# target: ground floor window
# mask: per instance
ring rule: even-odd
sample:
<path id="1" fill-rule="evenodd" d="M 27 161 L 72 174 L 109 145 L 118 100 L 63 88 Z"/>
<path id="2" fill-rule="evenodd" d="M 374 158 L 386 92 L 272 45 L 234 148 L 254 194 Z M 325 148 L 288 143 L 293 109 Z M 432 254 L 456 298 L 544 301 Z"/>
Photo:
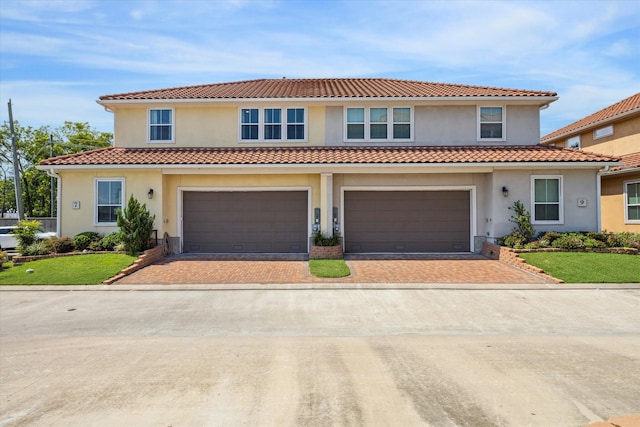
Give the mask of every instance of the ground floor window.
<path id="1" fill-rule="evenodd" d="M 562 194 L 562 176 L 532 176 L 532 209 L 533 223 L 544 224 L 562 223 L 563 219 Z"/>
<path id="2" fill-rule="evenodd" d="M 96 202 L 95 217 L 95 221 L 97 225 L 115 225 L 117 222 L 117 211 L 123 209 L 124 200 L 123 196 L 124 192 L 124 179 L 119 178 L 115 179 L 112 178 L 108 179 L 96 179 L 95 198 Z"/>
<path id="3" fill-rule="evenodd" d="M 640 181 L 630 181 L 625 183 L 625 193 L 624 197 L 625 203 L 625 222 L 632 223 L 640 223 Z"/>

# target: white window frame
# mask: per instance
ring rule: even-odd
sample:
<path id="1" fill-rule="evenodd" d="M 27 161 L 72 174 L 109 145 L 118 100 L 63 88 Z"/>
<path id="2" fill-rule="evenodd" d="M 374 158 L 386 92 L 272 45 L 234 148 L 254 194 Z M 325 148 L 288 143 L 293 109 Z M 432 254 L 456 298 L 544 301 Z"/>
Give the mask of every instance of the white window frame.
<path id="1" fill-rule="evenodd" d="M 477 105 L 477 142 L 503 142 L 507 140 L 507 129 L 506 125 L 507 119 L 506 112 L 506 106 L 502 105 Z M 481 138 L 481 128 L 483 123 L 489 124 L 493 124 L 500 123 L 502 126 L 502 138 Z M 502 117 L 500 122 L 494 121 L 482 122 L 481 117 L 481 112 L 482 108 L 500 108 L 502 112 Z"/>
<path id="2" fill-rule="evenodd" d="M 571 149 L 581 149 L 581 139 L 580 135 L 578 135 L 567 139 L 565 147 Z"/>
<path id="3" fill-rule="evenodd" d="M 610 136 L 614 134 L 614 125 L 610 125 L 594 130 L 593 134 L 593 138 L 594 140 L 604 138 L 608 136 Z"/>
<path id="4" fill-rule="evenodd" d="M 121 182 L 120 206 L 123 211 L 125 207 L 125 179 L 122 177 L 100 177 L 94 179 L 94 204 L 93 202 L 94 210 L 94 226 L 116 226 L 118 222 L 99 222 L 98 217 L 99 206 L 102 206 L 97 202 L 99 201 L 98 194 L 98 187 L 100 182 Z M 113 206 L 113 204 L 109 204 L 109 206 Z"/>
<path id="5" fill-rule="evenodd" d="M 309 125 L 308 112 L 306 107 L 298 106 L 286 106 L 276 105 L 274 106 L 266 106 L 262 107 L 252 106 L 242 106 L 238 108 L 238 141 L 241 143 L 261 143 L 284 142 L 308 142 L 308 129 Z M 242 139 L 242 110 L 258 110 L 258 139 Z M 288 139 L 288 125 L 302 125 L 304 128 L 304 135 L 303 139 Z M 265 125 L 280 125 L 280 139 L 265 139 Z M 280 123 L 265 123 L 265 110 L 272 110 L 275 109 L 280 109 Z M 303 122 L 296 122 L 288 123 L 288 110 L 292 109 L 296 110 L 300 109 L 303 110 L 304 118 Z"/>
<path id="6" fill-rule="evenodd" d="M 175 109 L 168 107 L 158 107 L 156 108 L 148 108 L 147 113 L 147 142 L 151 144 L 158 144 L 175 143 L 175 132 L 176 128 L 175 123 Z M 171 131 L 171 139 L 165 140 L 151 140 L 151 126 L 169 126 Z M 171 123 L 167 124 L 151 124 L 151 112 L 159 110 L 167 110 L 171 111 Z"/>
<path id="7" fill-rule="evenodd" d="M 640 180 L 632 180 L 628 181 L 624 181 L 623 186 L 623 200 L 624 206 L 625 224 L 640 224 L 640 220 L 630 219 L 628 214 L 630 206 L 640 206 L 640 204 L 634 204 L 630 205 L 628 202 L 628 186 L 635 184 L 640 185 Z"/>
<path id="8" fill-rule="evenodd" d="M 532 219 L 531 223 L 540 225 L 549 224 L 564 224 L 564 203 L 563 199 L 564 195 L 563 186 L 563 175 L 531 175 L 531 215 Z M 542 180 L 554 179 L 559 181 L 558 186 L 558 208 L 559 206 L 558 220 L 537 220 L 535 216 L 535 208 L 537 204 L 550 204 L 552 203 L 536 202 L 535 199 L 535 180 Z"/>
<path id="9" fill-rule="evenodd" d="M 374 105 L 370 106 L 354 105 L 343 107 L 343 114 L 344 130 L 343 137 L 345 142 L 391 142 L 398 143 L 414 141 L 414 114 L 413 107 L 405 105 Z M 349 109 L 364 109 L 364 138 L 348 138 L 348 119 L 347 115 Z M 387 128 L 387 138 L 371 138 L 371 124 L 384 124 Z M 409 138 L 394 138 L 394 124 L 408 124 L 410 128 L 410 134 Z M 371 109 L 384 108 L 387 110 L 387 122 L 371 122 Z M 410 114 L 409 118 L 409 122 L 394 122 L 394 109 L 408 109 Z"/>

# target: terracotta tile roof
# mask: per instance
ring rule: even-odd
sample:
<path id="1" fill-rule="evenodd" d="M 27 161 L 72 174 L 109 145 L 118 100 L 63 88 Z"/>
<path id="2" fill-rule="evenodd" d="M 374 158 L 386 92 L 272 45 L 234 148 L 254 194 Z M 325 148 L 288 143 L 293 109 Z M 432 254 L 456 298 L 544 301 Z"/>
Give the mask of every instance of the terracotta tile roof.
<path id="1" fill-rule="evenodd" d="M 605 121 L 616 118 L 619 116 L 629 114 L 635 112 L 640 112 L 640 92 L 579 120 L 544 136 L 540 139 L 543 143 L 548 142 L 560 136 L 567 136 L 578 131 L 587 129 L 592 125 L 602 125 Z"/>
<path id="2" fill-rule="evenodd" d="M 618 160 L 612 157 L 576 150 L 536 145 L 534 146 L 493 146 L 479 147 L 475 146 L 405 147 L 302 147 L 230 148 L 130 148 L 112 147 L 42 160 L 40 166 L 76 166 L 139 165 L 161 166 L 180 165 L 261 165 L 358 164 L 458 164 L 552 162 L 612 162 Z"/>
<path id="3" fill-rule="evenodd" d="M 350 78 L 284 79 L 262 79 L 182 87 L 134 92 L 101 96 L 100 101 L 124 100 L 191 99 L 251 99 L 274 98 L 363 98 L 450 97 L 556 97 L 556 92 L 512 89 L 403 80 L 380 78 Z"/>
<path id="4" fill-rule="evenodd" d="M 624 165 L 612 167 L 610 170 L 612 171 L 616 171 L 636 169 L 640 170 L 640 152 L 636 153 L 621 156 L 620 159 Z"/>

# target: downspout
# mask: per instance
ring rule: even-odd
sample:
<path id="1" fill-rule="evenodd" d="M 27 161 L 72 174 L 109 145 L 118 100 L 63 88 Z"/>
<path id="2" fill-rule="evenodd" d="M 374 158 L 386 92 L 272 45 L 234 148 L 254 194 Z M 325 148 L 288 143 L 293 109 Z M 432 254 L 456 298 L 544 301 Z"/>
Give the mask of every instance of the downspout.
<path id="1" fill-rule="evenodd" d="M 56 216 L 56 233 L 57 237 L 61 236 L 60 232 L 61 228 L 61 176 L 55 172 L 56 171 L 52 168 L 46 171 L 47 175 L 56 179 L 57 186 L 56 201 L 57 210 L 56 211 L 57 215 Z"/>
<path id="2" fill-rule="evenodd" d="M 601 175 L 609 171 L 610 166 L 608 165 L 598 171 L 596 181 L 596 192 L 597 214 L 597 231 L 600 232 L 602 231 L 601 222 Z"/>

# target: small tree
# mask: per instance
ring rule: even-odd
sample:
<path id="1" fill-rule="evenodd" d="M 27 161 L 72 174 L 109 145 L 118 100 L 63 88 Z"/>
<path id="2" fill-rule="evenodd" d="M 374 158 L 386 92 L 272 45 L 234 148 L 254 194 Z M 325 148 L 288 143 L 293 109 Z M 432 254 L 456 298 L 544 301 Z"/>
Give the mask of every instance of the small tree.
<path id="1" fill-rule="evenodd" d="M 526 240 L 525 244 L 526 243 L 530 242 L 533 238 L 535 231 L 531 223 L 530 212 L 526 209 L 521 201 L 517 199 L 514 203 L 513 207 L 507 208 L 514 211 L 515 215 L 512 215 L 509 221 L 516 224 L 516 228 L 513 230 L 516 231 Z"/>
<path id="2" fill-rule="evenodd" d="M 150 247 L 149 242 L 152 234 L 155 215 L 151 215 L 144 204 L 141 204 L 132 194 L 124 211 L 118 210 L 117 215 L 117 223 L 122 233 L 126 251 L 132 256 L 147 249 Z"/>
<path id="3" fill-rule="evenodd" d="M 14 231 L 15 236 L 20 250 L 23 250 L 36 242 L 37 238 L 36 234 L 37 234 L 41 226 L 40 222 L 35 220 L 31 221 L 26 220 L 22 220 L 17 223 L 17 227 Z"/>

